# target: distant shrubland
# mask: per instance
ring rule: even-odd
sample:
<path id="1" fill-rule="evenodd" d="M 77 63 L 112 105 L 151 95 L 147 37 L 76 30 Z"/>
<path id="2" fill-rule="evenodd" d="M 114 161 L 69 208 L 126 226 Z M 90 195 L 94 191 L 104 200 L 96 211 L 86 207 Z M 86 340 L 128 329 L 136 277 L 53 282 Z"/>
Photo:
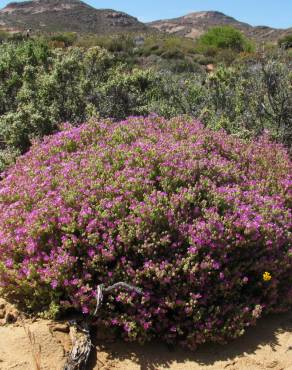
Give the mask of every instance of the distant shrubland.
<path id="1" fill-rule="evenodd" d="M 20 36 L 14 35 L 14 41 L 5 39 L 0 48 L 0 170 L 5 169 L 18 155 L 27 151 L 33 141 L 58 130 L 61 123 L 67 121 L 74 125 L 78 125 L 92 117 L 123 119 L 131 115 L 146 115 L 153 113 L 169 118 L 180 115 L 188 115 L 198 118 L 207 126 L 213 129 L 224 129 L 229 133 L 248 139 L 260 135 L 268 129 L 272 138 L 291 147 L 292 104 L 291 99 L 291 56 L 284 50 L 273 47 L 263 53 L 256 52 L 239 32 L 227 27 L 212 29 L 196 43 L 192 40 L 173 36 L 150 35 L 143 37 L 141 45 L 136 45 L 134 35 L 106 36 L 79 36 L 74 33 L 59 33 L 51 36 L 22 40 Z M 212 73 L 207 73 L 204 65 L 213 62 L 216 66 Z M 203 48 L 212 45 L 212 51 Z"/>
<path id="2" fill-rule="evenodd" d="M 192 349 L 205 342 L 224 342 L 239 336 L 264 313 L 288 311 L 291 307 L 291 157 L 292 139 L 291 52 L 280 44 L 255 47 L 237 31 L 225 27 L 210 30 L 197 41 L 171 36 L 150 35 L 94 36 L 61 33 L 23 39 L 23 35 L 4 36 L 0 48 L 0 172 L 2 177 L 0 191 L 0 294 L 31 313 L 51 318 L 75 310 L 91 315 L 96 305 L 97 286 L 122 281 L 131 283 L 142 289 L 142 293 L 122 291 L 108 294 L 97 318 L 128 340 L 145 341 L 158 338 L 172 344 L 179 343 Z"/>

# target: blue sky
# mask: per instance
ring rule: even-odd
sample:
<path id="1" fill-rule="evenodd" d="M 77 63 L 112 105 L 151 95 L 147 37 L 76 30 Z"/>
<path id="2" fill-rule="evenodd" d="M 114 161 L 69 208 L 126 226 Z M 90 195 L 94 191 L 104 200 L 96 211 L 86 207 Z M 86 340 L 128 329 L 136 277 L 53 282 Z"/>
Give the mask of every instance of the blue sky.
<path id="1" fill-rule="evenodd" d="M 86 2 L 97 8 L 109 8 L 126 12 L 136 17 L 145 22 L 158 19 L 178 17 L 194 11 L 211 10 L 217 10 L 234 17 L 239 20 L 254 25 L 266 25 L 279 28 L 283 28 L 292 27 L 292 0 L 86 0 Z M 4 6 L 11 1 L 0 0 L 0 7 Z"/>

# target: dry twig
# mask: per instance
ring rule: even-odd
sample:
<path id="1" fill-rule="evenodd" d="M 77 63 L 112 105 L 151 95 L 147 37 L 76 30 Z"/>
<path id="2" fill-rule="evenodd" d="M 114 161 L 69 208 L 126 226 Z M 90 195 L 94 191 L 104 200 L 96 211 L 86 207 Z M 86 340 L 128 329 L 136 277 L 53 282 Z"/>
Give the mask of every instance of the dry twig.
<path id="1" fill-rule="evenodd" d="M 72 343 L 72 348 L 67 360 L 67 361 L 63 370 L 86 370 L 86 366 L 88 361 L 91 350 L 92 344 L 90 336 L 89 328 L 89 324 L 86 322 L 82 322 L 79 326 L 75 320 L 70 323 L 70 335 Z M 123 288 L 130 291 L 134 291 L 138 294 L 142 294 L 142 290 L 138 288 L 123 282 L 120 282 L 106 288 L 102 284 L 97 287 L 96 296 L 96 307 L 93 315 L 96 315 L 103 302 L 103 297 L 104 293 L 108 293 L 118 288 Z"/>
<path id="2" fill-rule="evenodd" d="M 31 332 L 30 328 L 27 326 L 26 325 L 23 317 L 22 316 L 20 320 L 23 328 L 30 343 L 31 350 L 33 361 L 33 365 L 35 369 L 36 370 L 41 370 L 41 348 L 40 344 L 37 343 L 36 340 L 35 336 L 33 332 Z"/>

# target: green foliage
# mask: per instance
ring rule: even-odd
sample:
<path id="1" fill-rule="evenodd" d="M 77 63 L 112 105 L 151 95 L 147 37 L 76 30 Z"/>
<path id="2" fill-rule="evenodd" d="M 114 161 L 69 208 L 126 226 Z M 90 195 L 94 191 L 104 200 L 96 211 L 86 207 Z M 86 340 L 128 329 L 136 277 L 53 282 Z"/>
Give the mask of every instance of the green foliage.
<path id="1" fill-rule="evenodd" d="M 232 63 L 233 51 L 229 49 L 219 50 L 224 53 L 225 65 L 217 66 L 214 71 L 208 75 L 196 60 L 196 56 L 188 55 L 179 59 L 165 59 L 165 55 L 137 56 L 149 47 L 154 38 L 145 40 L 145 44 L 131 54 L 122 51 L 114 54 L 103 48 L 97 47 L 88 48 L 74 47 L 59 49 L 50 49 L 46 41 L 39 39 L 16 43 L 5 43 L 0 46 L 0 172 L 13 161 L 17 155 L 26 151 L 34 140 L 59 130 L 59 124 L 69 121 L 75 126 L 93 117 L 123 119 L 131 115 L 146 115 L 155 113 L 169 118 L 180 115 L 189 115 L 201 120 L 205 125 L 213 129 L 223 128 L 228 132 L 246 139 L 259 135 L 268 129 L 273 138 L 291 147 L 292 140 L 291 63 L 287 54 L 271 54 L 265 58 L 246 53 L 244 57 Z M 175 38 L 166 38 L 165 43 L 174 49 L 179 46 Z M 209 57 L 201 55 L 202 62 L 206 63 Z M 135 58 L 141 58 L 143 65 L 139 60 L 135 63 Z M 191 45 L 189 39 L 185 45 Z"/>
<path id="2" fill-rule="evenodd" d="M 0 99 L 0 135 L 3 149 L 11 148 L 23 152 L 27 150 L 33 138 L 42 137 L 55 131 L 59 123 L 69 120 L 74 123 L 82 122 L 86 117 L 86 106 L 93 89 L 106 78 L 106 70 L 111 68 L 112 58 L 108 53 L 99 48 L 88 50 L 85 54 L 81 49 L 75 48 L 63 52 L 57 51 L 50 51 L 45 43 L 29 41 L 16 46 L 11 44 L 3 45 L 0 61 L 0 78 L 1 82 Z"/>
<path id="3" fill-rule="evenodd" d="M 130 72 L 124 71 L 122 66 L 114 70 L 110 79 L 96 90 L 95 99 L 91 101 L 97 109 L 100 115 L 100 116 L 109 118 L 113 117 L 116 119 L 123 119 L 131 115 L 144 115 L 148 113 L 148 105 L 151 98 L 150 96 L 157 83 L 157 77 L 149 70 L 144 71 L 137 69 Z"/>
<path id="4" fill-rule="evenodd" d="M 9 147 L 0 150 L 0 174 L 8 167 L 13 163 L 14 163 L 19 155 L 20 155 L 20 151 L 16 149 Z M 3 142 L 1 142 L 1 149 L 3 146 Z M 2 178 L 1 174 L 0 177 L 1 178 Z"/>
<path id="5" fill-rule="evenodd" d="M 291 80 L 292 76 L 290 67 L 282 61 L 271 59 L 269 60 L 261 60 L 250 66 L 241 64 L 228 68 L 221 67 L 217 69 L 215 73 L 208 78 L 208 88 L 206 118 L 206 124 L 214 128 L 223 128 L 229 132 L 244 137 L 258 136 L 267 129 L 274 138 L 290 146 L 292 143 L 291 129 L 292 125 L 292 111 Z"/>
<path id="6" fill-rule="evenodd" d="M 131 53 L 134 47 L 134 39 L 133 41 L 134 35 L 120 34 L 122 35 L 100 35 L 102 36 L 94 35 L 84 35 L 79 38 L 75 44 L 77 46 L 89 48 L 91 47 L 98 46 L 103 48 L 113 53 L 120 52 L 124 52 Z"/>
<path id="7" fill-rule="evenodd" d="M 250 40 L 249 40 L 238 30 L 233 27 L 229 26 L 219 26 L 210 29 L 204 34 L 199 38 L 197 45 L 198 49 L 207 52 L 212 52 L 216 53 L 218 49 L 230 49 L 236 52 L 249 51 L 253 51 L 253 46 Z"/>
<path id="8" fill-rule="evenodd" d="M 9 35 L 10 37 L 9 33 L 3 30 L 0 30 L 0 42 L 2 42 L 9 39 Z"/>
<path id="9" fill-rule="evenodd" d="M 291 34 L 289 35 L 288 35 L 280 39 L 279 38 L 278 44 L 279 46 L 285 48 L 283 49 L 287 49 L 292 48 L 292 34 Z"/>
<path id="10" fill-rule="evenodd" d="M 71 46 L 76 42 L 77 38 L 77 33 L 73 32 L 62 32 L 64 33 L 59 33 L 52 36 L 51 36 L 49 40 L 54 42 L 63 43 L 65 47 Z"/>
<path id="11" fill-rule="evenodd" d="M 0 43 L 7 42 L 13 42 L 17 43 L 18 42 L 22 42 L 25 40 L 27 40 L 27 38 L 25 34 L 20 32 L 8 32 L 5 30 L 0 29 Z"/>
<path id="12" fill-rule="evenodd" d="M 157 34 L 146 35 L 140 35 L 143 40 L 141 44 L 136 44 L 136 34 L 124 34 L 120 35 L 105 35 L 101 36 L 93 35 L 84 35 L 79 37 L 75 45 L 80 47 L 89 48 L 95 46 L 99 46 L 114 54 L 116 59 L 133 67 L 138 65 L 143 67 L 145 64 L 159 70 L 161 65 L 164 66 L 165 62 L 170 63 L 170 67 L 173 72 L 193 72 L 197 70 L 198 64 L 195 59 L 196 53 L 194 41 L 183 37 Z"/>
<path id="13" fill-rule="evenodd" d="M 45 44 L 34 44 L 30 42 L 26 44 L 22 44 L 16 49 L 8 45 L 6 50 L 8 54 L 2 60 L 2 68 L 11 68 L 11 74 L 2 74 L 2 91 L 0 103 L 1 111 L 2 115 L 0 121 L 1 136 L 6 144 L 23 152 L 30 146 L 30 136 L 42 136 L 51 132 L 50 119 L 48 119 L 48 115 L 50 108 L 41 104 L 41 101 L 36 101 L 39 91 L 43 87 L 39 85 L 40 76 L 44 76 L 49 73 L 51 54 Z"/>
<path id="14" fill-rule="evenodd" d="M 167 36 L 156 35 L 152 35 L 145 38 L 145 44 L 139 47 L 138 54 L 145 56 L 154 55 L 158 55 L 163 57 L 167 59 L 178 58 L 184 58 L 195 54 L 195 44 L 193 40 L 177 36 L 173 36 L 165 35 Z"/>

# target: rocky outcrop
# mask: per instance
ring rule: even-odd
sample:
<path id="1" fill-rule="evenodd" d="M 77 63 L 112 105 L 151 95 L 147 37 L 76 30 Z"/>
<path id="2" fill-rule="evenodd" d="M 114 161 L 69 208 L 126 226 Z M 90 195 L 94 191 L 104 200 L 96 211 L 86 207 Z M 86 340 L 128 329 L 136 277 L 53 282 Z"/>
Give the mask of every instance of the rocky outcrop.
<path id="1" fill-rule="evenodd" d="M 0 24 L 7 29 L 13 29 L 22 30 L 31 29 L 35 31 L 50 32 L 61 32 L 66 31 L 82 33 L 92 33 L 99 34 L 129 32 L 141 32 L 145 31 L 149 28 L 134 17 L 125 13 L 113 10 L 103 9 L 96 9 L 81 1 L 77 0 L 33 0 L 18 3 L 14 2 L 9 4 L 0 11 Z"/>
<path id="2" fill-rule="evenodd" d="M 182 17 L 172 19 L 153 21 L 155 22 L 148 23 L 149 26 L 158 30 L 168 33 L 187 37 L 195 39 L 212 27 L 220 25 L 230 25 L 240 30 L 248 37 L 260 42 L 263 41 L 275 41 L 281 37 L 292 32 L 292 28 L 288 29 L 276 29 L 264 26 L 254 27 L 246 23 L 241 22 L 220 12 L 212 11 L 206 11 L 202 12 L 196 12 L 188 14 Z"/>

